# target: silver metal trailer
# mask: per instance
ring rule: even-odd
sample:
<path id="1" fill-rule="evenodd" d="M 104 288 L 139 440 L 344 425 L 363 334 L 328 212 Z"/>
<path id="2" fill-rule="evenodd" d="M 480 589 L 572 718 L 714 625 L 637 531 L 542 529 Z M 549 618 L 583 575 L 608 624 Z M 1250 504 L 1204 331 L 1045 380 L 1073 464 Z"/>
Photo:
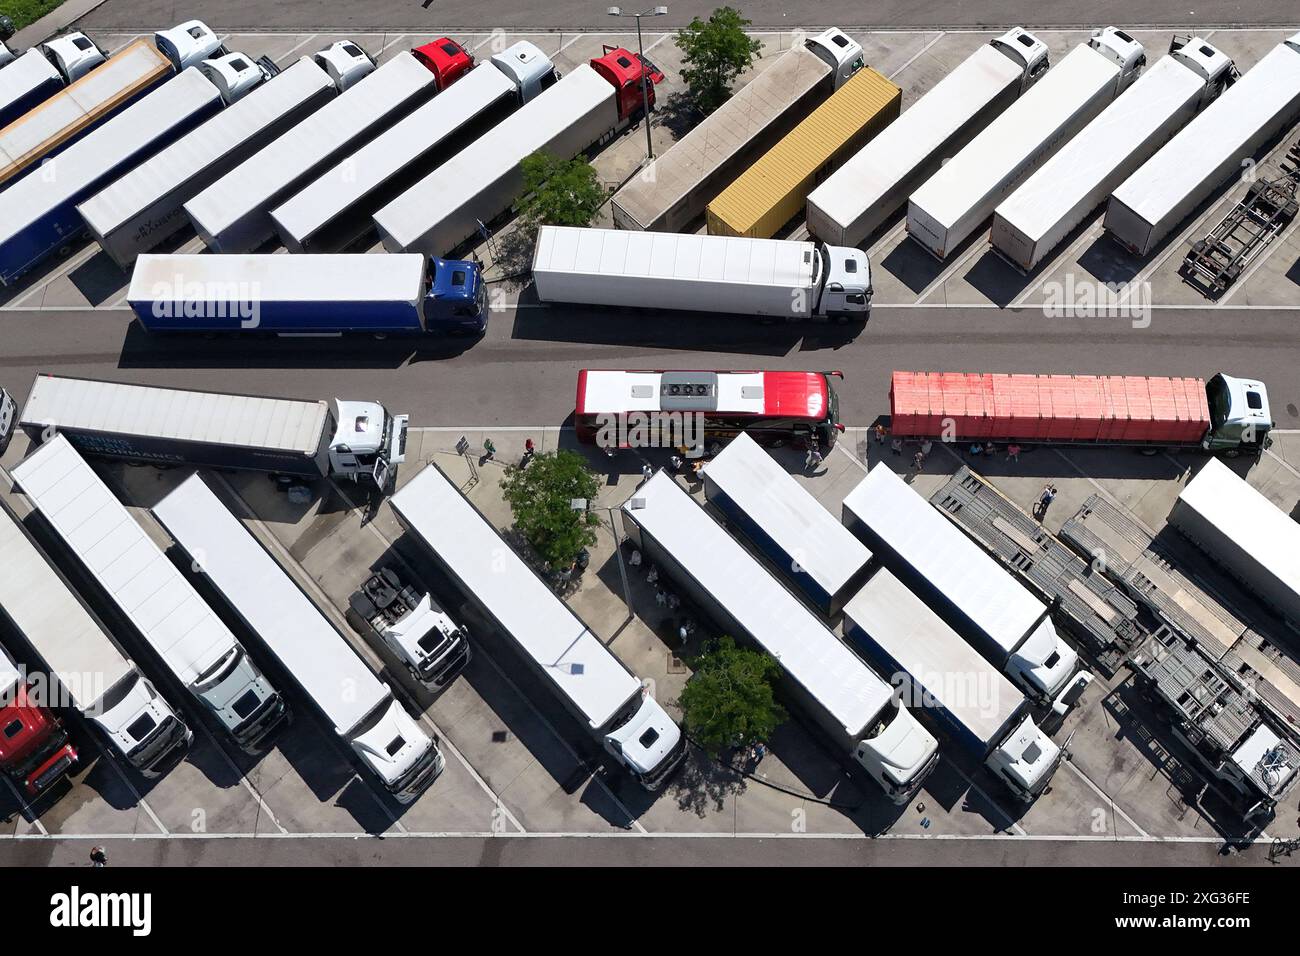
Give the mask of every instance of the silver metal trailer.
<path id="1" fill-rule="evenodd" d="M 806 204 L 807 228 L 813 237 L 838 245 L 859 246 L 898 210 L 919 185 L 935 173 L 942 162 L 967 144 L 969 140 L 1035 83 L 1049 68 L 1048 46 L 1020 27 L 980 47 L 810 193 Z"/>
<path id="2" fill-rule="evenodd" d="M 906 227 L 909 235 L 940 260 L 947 258 L 991 216 L 996 206 L 1044 162 L 1094 118 L 1136 78 L 1146 60 L 1141 43 L 1110 26 L 1071 51 L 1032 88 L 994 120 L 910 196 Z"/>
<path id="3" fill-rule="evenodd" d="M 1032 270 L 1101 204 L 1115 189 L 1200 110 L 1218 96 L 1234 76 L 1232 60 L 1199 37 L 1176 38 L 1169 54 L 1145 72 L 1124 95 L 1116 99 L 996 208 L 991 232 L 992 246 L 1020 270 Z"/>
<path id="4" fill-rule="evenodd" d="M 871 276 L 867 255 L 858 249 L 830 247 L 814 242 L 668 233 L 638 233 L 607 229 L 542 226 L 538 233 L 532 271 L 538 297 L 542 302 L 719 312 L 793 319 L 827 316 L 864 319 L 870 310 Z"/>
<path id="5" fill-rule="evenodd" d="M 1211 458 L 1181 492 L 1169 515 L 1170 523 L 1294 628 L 1300 631 L 1300 525 L 1219 460 Z"/>
<path id="6" fill-rule="evenodd" d="M 861 45 L 834 27 L 808 39 L 796 32 L 796 45 L 782 53 L 777 62 L 763 71 L 628 182 L 614 196 L 611 209 L 615 225 L 624 229 L 677 233 L 704 214 L 707 205 L 766 150 L 865 65 Z"/>
<path id="7" fill-rule="evenodd" d="M 0 611 L 17 634 L 28 643 L 49 673 L 51 695 L 77 711 L 103 732 L 111 748 L 128 764 L 147 776 L 159 776 L 189 744 L 193 735 L 172 708 L 109 635 L 100 621 L 91 613 L 6 504 L 0 501 Z"/>
<path id="8" fill-rule="evenodd" d="M 202 241 L 214 252 L 250 252 L 272 239 L 276 233 L 271 211 L 325 170 L 433 97 L 438 88 L 438 75 L 408 52 L 400 53 L 187 202 L 184 207 Z"/>
<path id="9" fill-rule="evenodd" d="M 437 467 L 430 464 L 390 500 L 400 523 L 437 562 L 466 603 L 515 646 L 537 675 L 550 685 L 566 708 L 616 761 L 625 766 L 647 790 L 658 790 L 685 755 L 686 736 L 640 681 L 501 538 L 498 533 Z"/>
<path id="10" fill-rule="evenodd" d="M 932 504 L 956 522 L 965 532 L 1011 570 L 1043 601 L 1051 605 L 1070 632 L 1087 646 L 1093 660 L 1108 677 L 1118 671 L 1132 647 L 1145 636 L 1134 601 L 1096 569 L 1073 552 L 1040 523 L 1011 502 L 984 478 L 964 466 L 930 498 Z"/>
<path id="11" fill-rule="evenodd" d="M 837 755 L 859 764 L 896 804 L 907 801 L 938 761 L 937 742 L 895 698 L 890 685 L 880 678 L 689 496 L 668 473 L 661 471 L 636 490 L 620 511 L 627 538 L 681 588 L 693 604 L 711 617 L 721 632 L 771 655 L 782 666 L 782 686 L 832 742 Z"/>
<path id="12" fill-rule="evenodd" d="M 865 581 L 872 553 L 828 511 L 765 450 L 743 431 L 709 462 L 704 472 L 704 487 L 708 502 L 725 518 L 729 526 L 742 534 L 810 604 L 829 618 L 838 615 L 845 602 Z"/>
<path id="13" fill-rule="evenodd" d="M 1300 119 L 1300 32 L 1271 50 L 1214 103 L 1197 116 L 1113 192 L 1103 222 L 1108 234 L 1136 256 L 1147 256 L 1168 234 L 1220 186 L 1251 163 L 1258 149 Z"/>
<path id="14" fill-rule="evenodd" d="M 286 715 L 283 697 L 260 672 L 240 643 L 68 441 L 60 436 L 36 449 L 16 470 L 22 489 L 66 548 L 79 561 L 103 593 L 175 677 L 245 750 L 257 751 Z"/>
<path id="15" fill-rule="evenodd" d="M 360 761 L 376 774 L 393 798 L 404 803 L 414 800 L 443 770 L 445 761 L 437 745 L 394 697 L 389 686 L 377 677 L 337 629 L 196 473 L 189 477 L 151 510 L 231 609 L 274 655 L 286 676 L 294 680 Z"/>
<path id="16" fill-rule="evenodd" d="M 1079 656 L 1057 633 L 1050 616 L 1050 609 L 928 502 L 883 464 L 877 464 L 843 501 L 842 522 L 870 547 L 876 559 L 931 601 L 942 617 L 1027 694 L 1045 704 L 1053 702 L 1070 688 Z"/>
<path id="17" fill-rule="evenodd" d="M 523 40 L 477 66 L 446 90 L 310 183 L 271 212 L 280 240 L 292 253 L 340 251 L 374 229 L 373 214 L 510 113 L 556 81 L 553 63 L 533 44 Z"/>
<path id="18" fill-rule="evenodd" d="M 1094 494 L 1062 528 L 1061 539 L 1092 564 L 1095 570 L 1120 586 L 1154 617 L 1194 642 L 1200 652 L 1232 673 L 1285 724 L 1300 727 L 1300 649 L 1273 637 L 1283 625 L 1249 599 L 1247 593 L 1235 594 L 1226 581 L 1210 581 L 1194 570 L 1205 565 L 1194 545 L 1177 535 L 1154 535 L 1127 512 Z"/>
<path id="19" fill-rule="evenodd" d="M 94 238 L 121 268 L 129 268 L 137 255 L 151 250 L 189 223 L 183 208 L 184 204 L 251 154 L 262 148 L 325 103 L 336 92 L 330 76 L 312 58 L 304 57 L 270 81 L 78 206 Z"/>
<path id="20" fill-rule="evenodd" d="M 527 156 L 541 150 L 567 159 L 578 154 L 620 126 L 618 91 L 608 78 L 588 64 L 580 65 L 532 102 L 491 129 L 376 213 L 374 220 L 384 247 L 390 252 L 415 251 L 442 257 L 479 232 L 480 224 L 489 224 L 513 205 L 522 187 L 521 163 Z"/>
<path id="21" fill-rule="evenodd" d="M 904 698 L 918 713 L 929 715 L 956 745 L 964 748 L 972 759 L 981 763 L 1022 802 L 1030 802 L 1045 790 L 1065 753 L 1032 719 L 1028 699 L 995 667 L 985 660 L 929 607 L 886 569 L 880 568 L 844 606 L 845 639 L 877 667 L 878 672 L 890 674 L 895 681 L 902 677 Z"/>

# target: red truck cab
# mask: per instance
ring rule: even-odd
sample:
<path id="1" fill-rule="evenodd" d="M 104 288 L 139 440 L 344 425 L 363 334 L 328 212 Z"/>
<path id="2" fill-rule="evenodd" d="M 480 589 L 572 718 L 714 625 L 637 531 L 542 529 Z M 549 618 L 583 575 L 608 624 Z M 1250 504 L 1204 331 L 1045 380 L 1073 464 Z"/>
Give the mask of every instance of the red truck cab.
<path id="1" fill-rule="evenodd" d="M 35 798 L 65 776 L 78 761 L 78 756 L 61 721 L 47 708 L 35 702 L 26 682 L 20 682 L 0 697 L 0 767 L 22 785 L 27 796 Z"/>
<path id="2" fill-rule="evenodd" d="M 590 66 L 607 80 L 617 90 L 618 115 L 621 124 L 635 121 L 645 114 L 653 110 L 656 100 L 655 85 L 664 79 L 664 74 L 651 61 L 624 48 L 605 45 L 603 56 L 590 60 Z M 643 103 L 642 84 L 642 73 L 644 69 L 646 80 L 646 97 L 648 104 Z"/>
<path id="3" fill-rule="evenodd" d="M 442 37 L 432 42 L 412 49 L 411 54 L 437 77 L 438 92 L 441 92 L 472 69 L 474 65 L 473 56 L 455 41 L 447 37 Z"/>

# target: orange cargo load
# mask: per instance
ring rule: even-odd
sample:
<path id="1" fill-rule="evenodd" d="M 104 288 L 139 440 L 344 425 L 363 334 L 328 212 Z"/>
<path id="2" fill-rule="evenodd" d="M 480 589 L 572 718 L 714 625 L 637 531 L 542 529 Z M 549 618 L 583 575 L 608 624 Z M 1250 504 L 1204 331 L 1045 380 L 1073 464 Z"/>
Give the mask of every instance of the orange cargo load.
<path id="1" fill-rule="evenodd" d="M 983 439 L 1051 443 L 1085 443 L 1190 445 L 1199 443 L 1211 426 L 1204 380 L 1193 378 L 967 373 L 894 371 L 891 386 L 892 433 L 901 436 L 950 438 L 957 441 Z"/>

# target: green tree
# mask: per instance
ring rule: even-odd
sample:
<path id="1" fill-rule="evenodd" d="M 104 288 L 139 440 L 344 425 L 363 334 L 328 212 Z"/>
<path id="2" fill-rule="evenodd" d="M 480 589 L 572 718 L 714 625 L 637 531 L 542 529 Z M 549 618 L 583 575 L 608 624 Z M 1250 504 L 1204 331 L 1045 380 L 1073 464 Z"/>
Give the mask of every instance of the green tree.
<path id="1" fill-rule="evenodd" d="M 752 22 L 728 5 L 714 10 L 707 21 L 695 18 L 677 33 L 676 43 L 681 51 L 684 66 L 681 73 L 690 97 L 703 112 L 710 113 L 730 97 L 732 83 L 739 74 L 748 69 L 761 49 L 761 43 L 749 37 L 745 30 Z"/>
<path id="2" fill-rule="evenodd" d="M 564 570 L 573 565 L 582 549 L 594 545 L 599 518 L 589 510 L 573 510 L 573 499 L 593 500 L 599 492 L 599 482 L 587 468 L 583 456 L 569 451 L 536 454 L 526 467 L 509 466 L 502 482 L 504 497 L 511 507 L 515 526 L 550 570 Z"/>
<path id="3" fill-rule="evenodd" d="M 724 636 L 707 644 L 700 656 L 689 662 L 694 672 L 678 698 L 687 732 L 710 756 L 716 758 L 723 749 L 737 744 L 742 738 L 749 741 L 766 740 L 787 717 L 787 712 L 774 700 L 773 683 L 781 674 L 780 665 L 770 655 L 737 646 L 733 638 Z"/>
<path id="4" fill-rule="evenodd" d="M 532 234 L 542 225 L 589 226 L 608 196 L 594 169 L 582 156 L 567 161 L 551 154 L 539 150 L 522 161 L 523 194 L 519 204 L 520 224 Z"/>

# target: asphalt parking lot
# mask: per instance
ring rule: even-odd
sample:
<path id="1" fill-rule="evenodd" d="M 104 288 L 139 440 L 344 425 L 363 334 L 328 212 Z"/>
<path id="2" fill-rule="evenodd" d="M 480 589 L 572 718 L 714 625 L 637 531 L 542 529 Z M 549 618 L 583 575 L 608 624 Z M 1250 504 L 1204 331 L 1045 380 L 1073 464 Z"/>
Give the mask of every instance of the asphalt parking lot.
<path id="1" fill-rule="evenodd" d="M 350 628 L 343 617 L 348 596 L 372 568 L 393 564 L 441 594 L 445 585 L 404 537 L 386 504 L 368 524 L 353 491 L 324 484 L 311 506 L 293 505 L 261 475 L 209 475 L 246 523 L 442 742 L 448 767 L 435 785 L 408 807 L 396 804 L 371 786 L 316 715 L 289 690 L 296 718 L 268 752 L 253 759 L 235 750 L 195 712 L 179 688 L 168 688 L 199 732 L 186 761 L 155 782 L 145 782 L 107 757 L 82 726 L 73 732 L 87 759 L 65 793 L 30 807 L 11 801 L 3 808 L 8 836 L 109 837 L 393 835 L 831 835 L 972 840 L 1003 838 L 1218 842 L 1243 834 L 1238 821 L 1211 796 L 1200 800 L 1200 772 L 1141 710 L 1126 670 L 1096 681 L 1053 734 L 1070 741 L 1071 760 L 1059 769 L 1048 792 L 1026 809 L 1009 799 L 981 768 L 949 754 L 910 806 L 896 808 L 840 766 L 818 736 L 793 719 L 773 737 L 770 755 L 748 776 L 692 753 L 685 768 L 660 794 L 647 794 L 619 772 L 599 772 L 590 741 L 490 629 L 475 620 L 476 655 L 465 673 L 437 698 L 412 683 L 403 668 Z M 626 452 L 627 461 L 594 455 L 591 466 L 607 476 L 596 506 L 606 517 L 588 570 L 570 605 L 670 708 L 686 678 L 692 647 L 680 648 L 663 631 L 651 587 L 624 566 L 607 512 L 631 495 L 640 479 L 640 457 Z M 978 465 L 997 488 L 1027 510 L 1046 479 L 1061 489 L 1046 525 L 1054 532 L 1094 492 L 1105 495 L 1156 530 L 1178 491 L 1203 459 L 1104 451 L 1039 449 L 1017 463 L 995 460 Z M 568 433 L 557 428 L 496 432 L 497 461 L 477 463 L 482 433 L 465 433 L 474 451 L 467 459 L 456 454 L 457 428 L 416 428 L 400 480 L 409 480 L 425 462 L 436 462 L 466 487 L 472 501 L 501 527 L 510 519 L 495 482 L 529 435 L 543 448 L 574 445 Z M 780 459 L 835 514 L 841 500 L 876 460 L 907 473 L 905 462 L 854 428 L 814 475 L 801 474 L 802 458 L 790 451 Z M 1248 477 L 1286 512 L 1300 502 L 1300 435 L 1286 432 Z M 145 511 L 187 473 L 106 465 L 100 471 L 164 547 L 169 541 Z M 933 494 L 962 463 L 961 451 L 941 446 L 910 481 L 923 495 Z M 1300 836 L 1294 794 L 1259 839 Z M 21 458 L 26 440 L 20 435 L 3 459 L 9 466 Z"/>

